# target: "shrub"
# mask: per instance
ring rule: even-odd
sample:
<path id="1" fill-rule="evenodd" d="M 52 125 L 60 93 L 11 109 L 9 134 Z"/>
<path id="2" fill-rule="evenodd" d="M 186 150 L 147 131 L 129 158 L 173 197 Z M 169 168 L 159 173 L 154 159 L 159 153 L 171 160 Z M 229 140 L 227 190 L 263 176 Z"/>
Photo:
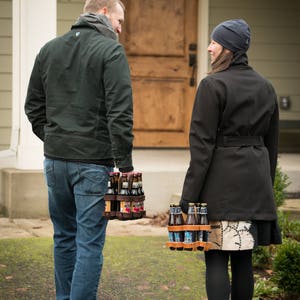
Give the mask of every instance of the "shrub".
<path id="1" fill-rule="evenodd" d="M 274 183 L 274 194 L 276 206 L 277 208 L 283 204 L 285 199 L 286 199 L 286 189 L 290 184 L 288 176 L 282 172 L 281 168 L 278 166 L 277 165 Z"/>
<path id="2" fill-rule="evenodd" d="M 289 213 L 281 211 L 278 211 L 278 222 L 282 232 L 282 236 L 285 237 L 294 239 L 300 242 L 300 221 L 298 220 L 293 220 L 289 218 Z"/>
<path id="3" fill-rule="evenodd" d="M 254 291 L 253 300 L 270 299 L 278 299 L 278 294 L 280 293 L 279 288 L 275 285 L 276 284 L 270 280 L 272 279 L 264 278 L 255 278 L 256 280 L 255 279 Z"/>
<path id="4" fill-rule="evenodd" d="M 282 289 L 285 294 L 289 296 L 295 296 L 300 295 L 300 244 L 296 241 L 292 239 L 284 239 L 283 244 L 277 247 L 277 251 L 275 255 L 273 264 L 274 276 L 274 280 L 278 285 L 279 288 Z"/>
<path id="5" fill-rule="evenodd" d="M 286 197 L 286 189 L 290 183 L 287 175 L 282 172 L 280 167 L 277 165 L 274 186 L 274 194 L 276 206 L 277 208 L 283 204 Z M 267 268 L 270 266 L 272 257 L 270 247 L 266 247 L 258 247 L 254 249 L 252 262 L 254 267 L 260 269 Z M 279 225 L 282 231 L 282 235 L 285 236 L 284 234 L 289 231 L 288 230 L 288 223 L 284 216 L 279 212 Z M 287 230 L 283 230 L 284 227 Z"/>
<path id="6" fill-rule="evenodd" d="M 253 253 L 252 264 L 253 262 L 253 267 L 259 269 L 265 269 L 270 267 L 271 263 L 271 257 L 270 248 L 268 247 L 263 246 L 259 246 L 255 248 L 254 247 Z"/>

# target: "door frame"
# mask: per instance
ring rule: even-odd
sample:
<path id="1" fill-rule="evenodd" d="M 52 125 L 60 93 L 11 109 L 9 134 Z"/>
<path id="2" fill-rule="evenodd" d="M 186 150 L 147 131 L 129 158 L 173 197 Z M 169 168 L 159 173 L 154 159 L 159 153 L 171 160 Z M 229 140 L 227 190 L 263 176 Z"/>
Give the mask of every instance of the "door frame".
<path id="1" fill-rule="evenodd" d="M 198 21 L 197 19 L 198 25 L 198 30 L 197 45 L 198 43 L 197 52 L 197 59 L 198 63 L 197 76 L 197 86 L 201 80 L 207 75 L 208 69 L 208 54 L 207 49 L 209 42 L 209 0 L 198 0 L 198 17 L 197 15 Z"/>

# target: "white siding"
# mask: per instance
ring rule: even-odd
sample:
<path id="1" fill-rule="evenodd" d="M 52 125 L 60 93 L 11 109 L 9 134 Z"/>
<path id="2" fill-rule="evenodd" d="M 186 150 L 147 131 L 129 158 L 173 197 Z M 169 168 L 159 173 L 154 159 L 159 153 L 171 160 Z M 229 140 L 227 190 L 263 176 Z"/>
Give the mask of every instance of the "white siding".
<path id="1" fill-rule="evenodd" d="M 12 0 L 0 0 L 0 150 L 9 148 L 10 141 L 11 127 L 11 114 L 12 92 Z"/>
<path id="2" fill-rule="evenodd" d="M 59 36 L 70 30 L 71 27 L 75 22 L 78 17 L 82 12 L 85 1 L 83 0 L 57 0 L 57 35 Z"/>
<path id="3" fill-rule="evenodd" d="M 272 82 L 277 92 L 278 96 L 290 96 L 292 105 L 290 111 L 280 111 L 280 116 L 281 120 L 300 120 L 300 51 L 300 0 L 294 0 L 285 1 L 279 0 L 253 0 L 249 1 L 231 0 L 210 0 L 210 31 L 220 22 L 227 19 L 242 18 L 248 22 L 251 28 L 252 36 L 251 46 L 249 52 L 249 64 Z"/>
<path id="4" fill-rule="evenodd" d="M 290 0 L 286 1 L 278 0 L 251 0 L 246 1 L 234 0 L 209 0 L 209 31 L 220 22 L 227 19 L 236 18 L 243 18 L 250 24 L 252 33 L 252 43 L 249 52 L 249 58 L 250 64 L 258 71 L 268 78 L 273 84 L 279 96 L 290 96 L 292 104 L 290 111 L 281 111 L 280 116 L 281 120 L 300 120 L 300 34 L 300 0 Z M 12 0 L 0 0 L 0 150 L 9 148 L 11 129 L 12 79 Z M 57 36 L 67 32 L 83 10 L 84 0 L 57 0 Z M 290 143 L 294 137 L 288 141 L 284 136 L 283 139 L 286 143 Z"/>

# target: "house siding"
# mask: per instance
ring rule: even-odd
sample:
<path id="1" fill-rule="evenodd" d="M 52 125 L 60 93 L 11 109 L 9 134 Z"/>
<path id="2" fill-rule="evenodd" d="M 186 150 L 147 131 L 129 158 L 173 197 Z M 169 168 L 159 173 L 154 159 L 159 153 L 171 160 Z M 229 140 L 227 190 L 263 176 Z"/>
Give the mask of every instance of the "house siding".
<path id="1" fill-rule="evenodd" d="M 219 23 L 224 20 L 234 18 L 243 18 L 250 24 L 252 35 L 251 47 L 249 51 L 249 64 L 272 82 L 279 97 L 288 95 L 291 101 L 291 106 L 289 110 L 280 110 L 280 121 L 295 121 L 296 126 L 289 130 L 281 129 L 280 141 L 282 150 L 293 151 L 300 151 L 300 81 L 300 1 L 296 0 L 283 1 L 279 0 L 251 0 L 246 1 L 234 0 L 209 0 L 209 33 Z M 11 130 L 12 90 L 12 0 L 0 0 L 0 150 L 9 148 Z M 61 35 L 68 31 L 83 9 L 84 0 L 57 0 L 57 35 Z"/>
<path id="2" fill-rule="evenodd" d="M 59 36 L 70 30 L 70 28 L 75 22 L 78 17 L 82 12 L 84 4 L 84 1 L 80 0 L 58 0 L 57 3 L 57 35 Z"/>
<path id="3" fill-rule="evenodd" d="M 10 142 L 10 138 L 12 123 L 11 113 L 12 105 L 12 0 L 4 1 L 6 0 L 0 0 L 0 150 L 9 148 Z"/>
<path id="4" fill-rule="evenodd" d="M 300 77 L 300 37 L 299 33 L 300 27 L 300 2 L 297 0 L 281 1 L 282 0 L 249 1 L 229 0 L 225 1 L 219 0 L 210 0 L 210 30 L 223 20 L 234 18 L 243 18 L 248 22 L 251 28 L 252 35 L 251 46 L 249 52 L 249 62 L 256 70 L 264 75 L 273 83 L 278 95 L 290 96 L 292 103 L 291 111 L 287 112 L 281 111 L 281 119 L 296 119 L 300 120 L 300 87 L 299 83 Z"/>
<path id="5" fill-rule="evenodd" d="M 209 0 L 209 24 L 210 32 L 219 23 L 227 19 L 242 18 L 246 20 L 250 26 L 252 35 L 251 46 L 248 53 L 249 59 L 249 64 L 272 82 L 277 93 L 279 102 L 281 96 L 288 96 L 291 102 L 290 109 L 286 110 L 280 109 L 280 119 L 281 125 L 280 140 L 280 151 L 300 151 L 300 62 L 300 37 L 299 33 L 300 29 L 300 4 L 299 0 L 291 0 L 287 1 L 277 0 L 253 0 L 249 1 L 231 0 Z"/>

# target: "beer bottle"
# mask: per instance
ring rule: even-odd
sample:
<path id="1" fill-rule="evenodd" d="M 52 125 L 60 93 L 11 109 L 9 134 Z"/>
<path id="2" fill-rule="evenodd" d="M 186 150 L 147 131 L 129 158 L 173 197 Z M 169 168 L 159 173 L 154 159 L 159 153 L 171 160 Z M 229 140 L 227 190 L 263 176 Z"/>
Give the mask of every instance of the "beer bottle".
<path id="1" fill-rule="evenodd" d="M 192 251 L 193 249 L 193 243 L 196 242 L 196 231 L 189 230 L 185 230 L 184 234 L 184 238 L 185 250 Z M 197 225 L 197 221 L 194 203 L 189 203 L 187 219 L 186 220 L 186 225 Z"/>
<path id="2" fill-rule="evenodd" d="M 184 225 L 184 221 L 183 219 L 182 212 L 181 208 L 179 204 L 176 204 L 174 207 L 175 220 L 175 224 L 176 226 L 180 226 Z M 181 242 L 181 244 L 184 240 L 184 231 L 178 231 L 174 232 L 174 241 L 177 242 Z M 183 246 L 181 247 L 177 247 L 176 249 L 180 251 L 183 250 Z"/>
<path id="3" fill-rule="evenodd" d="M 142 177 L 142 173 L 140 172 L 137 173 L 138 178 L 139 192 L 140 195 L 144 195 L 143 184 Z"/>
<path id="4" fill-rule="evenodd" d="M 196 203 L 196 210 L 197 220 L 197 224 L 201 225 L 200 224 L 200 219 L 201 221 L 200 213 L 201 207 L 200 203 Z M 201 230 L 196 233 L 196 240 L 199 241 L 203 241 L 202 238 L 203 234 L 202 234 Z M 198 245 L 197 249 L 199 250 L 203 250 L 203 247 L 199 245 Z"/>
<path id="5" fill-rule="evenodd" d="M 114 192 L 112 188 L 112 184 L 113 180 L 112 177 L 112 173 L 109 173 L 108 187 L 106 193 L 104 197 L 105 203 L 105 207 L 104 216 L 109 219 L 111 219 L 113 215 L 113 207 L 112 203 L 114 199 Z"/>
<path id="6" fill-rule="evenodd" d="M 139 185 L 138 191 L 141 198 L 140 205 L 141 216 L 144 217 L 146 216 L 146 212 L 144 206 L 145 194 L 143 188 L 142 172 L 138 172 L 137 174 L 138 178 L 138 187 Z"/>
<path id="7" fill-rule="evenodd" d="M 207 203 L 201 203 L 200 212 L 200 225 L 208 225 L 209 223 L 207 213 Z M 207 242 L 208 240 L 208 231 L 204 230 L 203 232 L 203 236 L 202 238 L 204 242 Z"/>
<path id="8" fill-rule="evenodd" d="M 128 196 L 129 194 L 129 187 L 128 174 L 126 173 L 122 173 L 122 175 L 120 179 L 121 181 L 120 190 L 119 194 L 124 196 Z"/>
<path id="9" fill-rule="evenodd" d="M 170 204 L 169 217 L 168 226 L 174 226 L 175 224 L 175 206 L 174 204 Z M 175 232 L 170 231 L 168 232 L 169 236 L 169 242 L 175 242 L 174 233 Z M 170 247 L 171 250 L 175 250 L 175 247 Z"/>
<path id="10" fill-rule="evenodd" d="M 114 174 L 115 173 L 111 172 L 109 174 L 108 188 L 107 195 L 111 195 L 107 198 L 110 198 L 110 219 L 113 219 L 115 217 L 116 213 L 116 203 L 115 199 L 114 182 Z"/>
<path id="11" fill-rule="evenodd" d="M 205 203 L 201 203 L 200 206 L 200 210 L 199 217 L 200 217 L 199 221 L 199 225 L 208 225 L 207 210 L 207 204 Z M 208 240 L 208 231 L 204 230 L 200 230 L 198 233 L 198 241 L 203 242 L 207 242 Z M 199 250 L 203 250 L 203 248 L 202 246 L 198 246 L 197 249 Z"/>
<path id="12" fill-rule="evenodd" d="M 118 195 L 119 191 L 119 185 L 120 177 L 120 173 L 118 172 L 113 172 L 114 184 L 113 186 L 115 195 Z M 120 211 L 120 203 L 119 201 L 115 201 L 115 211 L 118 212 Z"/>
<path id="13" fill-rule="evenodd" d="M 200 203 L 197 203 L 195 204 L 196 208 L 195 206 L 196 212 L 196 220 L 197 224 L 200 224 Z"/>
<path id="14" fill-rule="evenodd" d="M 134 196 L 138 196 L 139 194 L 139 186 L 138 177 L 137 173 L 133 173 L 133 176 L 131 188 L 131 195 Z"/>
<path id="15" fill-rule="evenodd" d="M 114 181 L 113 172 L 110 172 L 109 175 L 108 185 L 108 189 L 106 193 L 106 194 L 110 195 L 114 195 L 115 194 L 114 189 Z"/>
<path id="16" fill-rule="evenodd" d="M 113 185 L 115 193 L 116 194 L 120 193 L 119 192 L 119 187 L 120 173 L 118 172 L 113 172 L 114 182 L 114 187 Z"/>
<path id="17" fill-rule="evenodd" d="M 118 213 L 118 218 L 121 220 L 128 220 L 132 218 L 132 202 L 130 197 L 129 188 L 129 181 L 128 174 L 126 173 L 122 173 L 122 175 L 120 179 L 121 182 L 120 187 L 120 191 L 118 195 L 117 194 L 117 199 L 120 203 L 120 213 Z"/>
<path id="18" fill-rule="evenodd" d="M 137 173 L 133 173 L 132 178 L 131 188 L 130 193 L 132 197 L 132 212 L 133 218 L 137 219 L 142 217 L 142 212 L 140 208 L 142 204 L 141 205 L 141 200 L 139 196 L 139 188 L 138 177 Z"/>

